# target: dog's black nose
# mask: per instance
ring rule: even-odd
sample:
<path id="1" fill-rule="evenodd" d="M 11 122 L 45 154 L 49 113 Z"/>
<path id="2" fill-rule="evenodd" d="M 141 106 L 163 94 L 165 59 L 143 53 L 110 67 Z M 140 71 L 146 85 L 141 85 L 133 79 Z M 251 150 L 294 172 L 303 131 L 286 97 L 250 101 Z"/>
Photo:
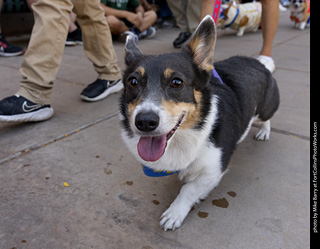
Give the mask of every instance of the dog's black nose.
<path id="1" fill-rule="evenodd" d="M 149 112 L 145 113 L 138 113 L 135 119 L 135 124 L 138 130 L 146 132 L 154 131 L 159 125 L 159 116 L 153 112 Z"/>

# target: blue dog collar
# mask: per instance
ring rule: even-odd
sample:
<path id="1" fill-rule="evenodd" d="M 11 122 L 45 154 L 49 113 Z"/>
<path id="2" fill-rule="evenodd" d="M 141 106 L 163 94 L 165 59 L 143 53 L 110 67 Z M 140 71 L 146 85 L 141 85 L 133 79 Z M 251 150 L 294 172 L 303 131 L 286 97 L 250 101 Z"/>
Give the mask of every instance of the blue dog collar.
<path id="1" fill-rule="evenodd" d="M 235 22 L 239 15 L 240 10 L 238 9 L 240 8 L 237 8 L 237 12 L 233 20 L 228 24 L 224 26 L 224 28 L 228 28 L 229 27 Z M 224 16 L 223 17 L 226 21 L 226 17 Z"/>
<path id="2" fill-rule="evenodd" d="M 150 177 L 161 177 L 170 175 L 180 172 L 178 171 L 155 171 L 155 170 L 151 168 L 141 164 L 141 165 L 143 169 L 144 174 Z"/>
<path id="3" fill-rule="evenodd" d="M 213 69 L 212 72 L 212 76 L 218 79 L 220 79 L 218 80 L 222 83 L 220 84 L 223 84 L 223 82 L 221 78 L 215 69 Z"/>

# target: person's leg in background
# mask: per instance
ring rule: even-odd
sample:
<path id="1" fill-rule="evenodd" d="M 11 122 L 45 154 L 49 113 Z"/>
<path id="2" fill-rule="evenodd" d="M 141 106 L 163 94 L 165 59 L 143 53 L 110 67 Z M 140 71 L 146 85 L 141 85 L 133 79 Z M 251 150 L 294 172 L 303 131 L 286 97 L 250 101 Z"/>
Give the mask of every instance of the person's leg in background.
<path id="1" fill-rule="evenodd" d="M 82 39 L 81 30 L 77 27 L 76 22 L 76 17 L 75 13 L 72 12 L 68 15 L 70 15 L 70 21 L 67 38 L 65 45 L 69 46 L 73 46 L 78 44 L 82 44 Z M 38 0 L 26 0 L 28 6 L 31 12 L 33 12 L 33 8 L 32 5 Z"/>
<path id="2" fill-rule="evenodd" d="M 11 122 L 19 122 L 40 121 L 48 119 L 53 115 L 53 110 L 50 105 L 51 101 L 51 95 L 54 81 L 60 65 L 70 22 L 70 14 L 74 7 L 72 0 L 38 0 L 33 6 L 35 21 L 28 49 L 20 70 L 23 78 L 20 84 L 20 89 L 16 95 L 6 98 L 0 101 L 0 121 Z M 87 56 L 93 62 L 94 67 L 98 74 L 98 80 L 88 86 L 85 90 L 98 95 L 97 97 L 87 96 L 89 101 L 96 101 L 101 99 L 114 92 L 121 90 L 123 87 L 120 69 L 117 65 L 117 58 L 112 45 L 111 34 L 98 0 L 90 1 L 80 0 L 75 1 L 80 22 L 84 30 L 84 46 Z"/>
<path id="3" fill-rule="evenodd" d="M 82 34 L 81 30 L 76 24 L 76 14 L 73 12 L 71 12 L 70 15 L 70 23 L 68 31 L 67 39 L 65 44 L 68 46 L 73 46 L 78 44 L 81 45 L 83 44 L 82 39 Z"/>
<path id="4" fill-rule="evenodd" d="M 46 0 L 37 0 L 33 7 L 35 22 L 32 32 L 27 51 L 24 57 L 20 70 L 22 77 L 20 84 L 20 88 L 16 94 L 0 101 L 0 121 L 9 122 L 18 122 L 41 121 L 51 118 L 53 114 L 53 110 L 50 105 L 51 103 L 51 95 L 54 81 L 60 65 L 65 44 L 70 19 L 68 19 L 73 7 L 71 0 L 58 1 Z"/>
<path id="5" fill-rule="evenodd" d="M 207 15 L 208 15 L 212 16 L 213 14 L 213 10 L 215 6 L 215 0 L 204 0 L 202 1 L 201 10 L 200 21 Z"/>
<path id="6" fill-rule="evenodd" d="M 189 32 L 189 29 L 187 20 L 186 13 L 188 2 L 188 0 L 167 0 L 168 5 L 174 16 L 177 24 L 179 26 L 180 32 Z"/>
<path id="7" fill-rule="evenodd" d="M 28 49 L 26 53 L 20 69 L 23 78 L 20 84 L 20 88 L 18 94 L 37 104 L 47 105 L 51 103 L 51 95 L 53 86 L 56 75 L 60 66 L 65 45 L 66 38 L 68 31 L 70 19 L 69 15 L 73 7 L 71 0 L 66 1 L 37 0 L 33 5 L 33 9 L 35 21 L 28 47 Z"/>
<path id="8" fill-rule="evenodd" d="M 82 91 L 81 98 L 86 101 L 97 101 L 106 97 L 110 94 L 118 91 L 122 89 L 123 85 L 121 81 L 121 70 L 118 66 L 117 61 L 117 57 L 113 46 L 111 33 L 105 17 L 104 12 L 100 4 L 100 0 L 91 0 L 89 1 L 73 1 L 75 7 L 74 10 L 77 15 L 78 22 L 82 29 L 84 49 L 87 56 L 93 64 L 95 69 L 98 74 L 98 79 Z"/>
<path id="9" fill-rule="evenodd" d="M 188 0 L 167 0 L 167 3 L 172 13 L 175 18 L 177 25 L 179 26 L 180 32 L 179 36 L 174 40 L 173 45 L 176 48 L 180 48 L 185 41 L 191 36 L 191 33 L 188 24 L 187 16 L 187 12 Z"/>
<path id="10" fill-rule="evenodd" d="M 279 0 L 263 0 L 261 1 L 262 7 L 262 13 L 261 22 L 263 41 L 262 48 L 259 55 L 258 60 L 263 64 L 272 72 L 274 72 L 275 68 L 275 66 L 274 62 L 272 58 L 272 51 L 273 41 L 275 37 L 277 30 L 279 18 Z"/>
<path id="11" fill-rule="evenodd" d="M 187 10 L 187 15 L 188 25 L 190 33 L 192 33 L 195 31 L 199 24 L 201 20 L 200 18 L 201 16 L 201 9 L 203 0 L 189 0 L 186 12 Z"/>
<path id="12" fill-rule="evenodd" d="M 75 31 L 77 29 L 77 25 L 75 24 L 76 20 L 76 14 L 73 12 L 71 12 L 70 15 L 70 23 L 68 31 L 69 33 Z"/>
<path id="13" fill-rule="evenodd" d="M 20 47 L 10 43 L 6 40 L 4 35 L 2 34 L 1 25 L 1 11 L 3 2 L 4 1 L 0 0 L 0 56 L 3 56 L 8 57 L 21 55 L 25 52 L 23 48 Z"/>

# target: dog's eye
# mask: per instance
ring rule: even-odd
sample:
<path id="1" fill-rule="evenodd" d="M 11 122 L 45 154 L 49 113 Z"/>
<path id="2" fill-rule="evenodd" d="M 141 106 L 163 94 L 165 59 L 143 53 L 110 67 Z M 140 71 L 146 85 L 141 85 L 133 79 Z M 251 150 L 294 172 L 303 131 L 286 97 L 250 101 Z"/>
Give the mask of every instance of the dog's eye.
<path id="1" fill-rule="evenodd" d="M 139 83 L 137 79 L 135 78 L 131 78 L 129 81 L 129 86 L 132 88 L 136 88 L 137 87 Z"/>
<path id="2" fill-rule="evenodd" d="M 171 82 L 171 86 L 174 88 L 181 88 L 183 85 L 184 84 L 182 80 L 177 78 L 174 78 Z"/>

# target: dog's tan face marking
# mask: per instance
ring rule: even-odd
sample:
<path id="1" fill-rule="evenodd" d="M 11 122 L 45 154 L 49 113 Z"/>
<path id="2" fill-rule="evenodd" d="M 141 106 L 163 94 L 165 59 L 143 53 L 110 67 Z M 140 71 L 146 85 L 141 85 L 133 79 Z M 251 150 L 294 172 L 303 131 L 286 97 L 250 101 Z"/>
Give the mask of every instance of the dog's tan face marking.
<path id="1" fill-rule="evenodd" d="M 138 72 L 141 76 L 142 78 L 144 76 L 145 72 L 145 68 L 140 66 L 137 70 Z"/>
<path id="2" fill-rule="evenodd" d="M 186 116 L 185 116 L 184 120 L 179 129 L 189 129 L 195 126 L 200 120 L 201 100 L 202 96 L 201 92 L 194 90 L 194 95 L 196 102 L 196 104 L 190 103 L 177 103 L 173 101 L 169 100 L 163 100 L 162 103 L 163 108 L 172 116 L 180 117 L 184 112 Z"/>
<path id="3" fill-rule="evenodd" d="M 134 101 L 135 102 L 130 103 L 126 106 L 128 106 L 128 112 L 129 116 L 132 116 L 135 109 L 139 104 L 140 102 L 140 98 Z"/>
<path id="4" fill-rule="evenodd" d="M 174 71 L 172 69 L 168 68 L 164 71 L 164 77 L 167 79 L 169 79 Z"/>
<path id="5" fill-rule="evenodd" d="M 199 122 L 200 122 L 201 106 L 201 100 L 202 96 L 201 92 L 194 90 L 194 94 L 195 98 L 197 104 L 193 106 L 194 109 L 189 111 L 186 116 L 185 120 L 181 126 L 181 129 L 189 129 L 193 127 Z"/>

